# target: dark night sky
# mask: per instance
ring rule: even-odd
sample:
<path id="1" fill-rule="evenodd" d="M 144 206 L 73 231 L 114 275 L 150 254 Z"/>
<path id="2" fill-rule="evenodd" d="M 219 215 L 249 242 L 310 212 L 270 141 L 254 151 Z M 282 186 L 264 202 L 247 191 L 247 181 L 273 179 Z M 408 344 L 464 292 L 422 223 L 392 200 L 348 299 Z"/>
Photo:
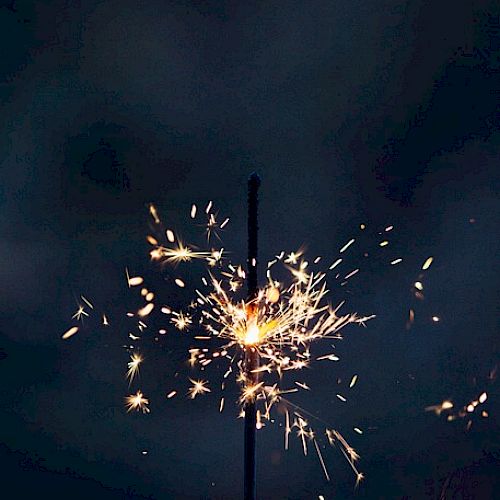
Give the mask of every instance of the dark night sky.
<path id="1" fill-rule="evenodd" d="M 151 399 L 151 414 L 125 414 L 122 400 L 129 390 L 123 376 L 128 356 L 122 347 L 127 334 L 117 319 L 132 300 L 124 285 L 124 266 L 162 282 L 148 258 L 144 237 L 148 229 L 147 203 L 154 202 L 166 220 L 185 221 L 192 201 L 202 204 L 211 199 L 232 220 L 224 244 L 237 255 L 245 256 L 245 178 L 255 168 L 261 175 L 261 256 L 267 260 L 282 249 L 295 250 L 305 243 L 311 254 L 332 258 L 350 237 L 360 238 L 360 247 L 351 253 L 349 265 L 363 270 L 347 287 L 331 287 L 334 302 L 347 298 L 347 308 L 378 315 L 365 329 L 350 328 L 337 348 L 342 362 L 318 366 L 305 375 L 315 390 L 301 401 L 310 411 L 343 431 L 361 455 L 360 467 L 367 477 L 357 491 L 348 464 L 334 448 L 325 454 L 333 481 L 326 483 L 315 454 L 303 458 L 298 441 L 284 454 L 281 430 L 271 425 L 258 433 L 258 498 L 438 498 L 445 478 L 450 480 L 446 498 L 453 498 L 453 489 L 470 488 L 477 499 L 493 498 L 499 473 L 498 388 L 487 376 L 498 362 L 497 196 L 500 143 L 500 10 L 494 1 L 379 0 L 246 2 L 212 1 L 74 1 L 0 1 L 1 182 L 0 187 L 0 467 L 6 498 L 29 499 L 43 491 L 46 498 L 238 498 L 242 487 L 242 423 L 231 406 L 220 416 L 217 397 L 165 400 L 186 346 L 175 336 L 143 346 L 149 361 L 142 370 L 141 386 Z M 489 418 L 476 418 L 467 433 L 464 420 L 448 423 L 423 409 L 450 397 L 459 406 L 478 396 L 487 389 Z M 89 322 L 83 331 L 65 343 L 61 339 L 82 292 L 109 314 L 112 324 L 106 331 Z M 431 255 L 436 259 L 425 277 L 425 301 L 416 301 L 411 290 L 424 260 Z M 360 376 L 345 405 L 336 398 L 338 377 L 348 380 L 354 372 Z M 388 249 L 378 249 L 379 231 L 391 223 L 396 227 Z M 414 328 L 405 330 L 409 306 L 417 310 Z M 399 255 L 405 260 L 397 267 L 386 263 Z M 366 430 L 362 437 L 352 432 L 354 424 Z M 372 249 L 368 260 L 362 257 L 364 247 Z"/>

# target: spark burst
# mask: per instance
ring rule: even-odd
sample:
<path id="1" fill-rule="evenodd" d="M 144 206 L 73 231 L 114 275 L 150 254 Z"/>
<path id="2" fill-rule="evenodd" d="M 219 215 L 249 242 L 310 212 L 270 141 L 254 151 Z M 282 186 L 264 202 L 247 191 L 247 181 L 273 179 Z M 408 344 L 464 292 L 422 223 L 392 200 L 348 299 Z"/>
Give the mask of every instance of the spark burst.
<path id="1" fill-rule="evenodd" d="M 175 275 L 169 279 L 181 289 L 193 295 L 181 311 L 158 303 L 158 295 L 145 287 L 143 276 L 132 276 L 125 269 L 128 288 L 139 291 L 143 302 L 136 311 L 125 313 L 128 319 L 136 322 L 135 327 L 142 334 L 154 312 L 158 311 L 167 316 L 170 326 L 184 334 L 189 334 L 194 344 L 189 348 L 188 365 L 203 372 L 204 378 L 188 378 L 187 396 L 191 399 L 214 392 L 213 387 L 221 386 L 222 392 L 231 378 L 239 387 L 238 414 L 243 417 L 245 404 L 251 401 L 257 408 L 257 430 L 276 422 L 279 415 L 284 415 L 285 449 L 289 449 L 291 435 L 296 434 L 305 456 L 311 447 L 316 453 L 326 478 L 330 478 L 319 444 L 321 440 L 339 449 L 355 473 L 356 485 L 363 477 L 356 465 L 359 456 L 339 431 L 328 426 L 317 434 L 309 420 L 319 420 L 289 399 L 298 392 L 312 390 L 303 380 L 287 380 L 319 361 L 339 361 L 335 353 L 313 353 L 313 344 L 328 344 L 342 338 L 341 330 L 350 324 L 363 326 L 374 316 L 340 312 L 343 302 L 334 307 L 328 300 L 327 273 L 337 271 L 357 239 L 352 238 L 339 249 L 342 258 L 334 257 L 326 273 L 318 267 L 322 258 L 318 256 L 308 262 L 303 249 L 288 252 L 280 251 L 266 266 L 266 283 L 251 300 L 242 297 L 242 289 L 248 277 L 243 265 L 231 262 L 223 247 L 199 250 L 200 246 L 184 243 L 173 230 L 163 228 L 158 210 L 151 204 L 150 211 L 158 234 L 147 236 L 147 241 L 153 247 L 149 254 L 152 260 L 161 264 L 162 269 L 175 268 Z M 207 219 L 204 231 L 208 242 L 213 234 L 220 240 L 217 230 L 225 229 L 229 221 L 228 217 L 219 223 L 211 201 L 205 208 Z M 139 391 L 124 398 L 128 413 L 133 410 L 149 413 L 149 400 Z M 206 264 L 198 285 L 181 274 L 184 265 L 191 265 L 196 261 Z M 130 385 L 134 382 L 144 358 L 135 352 L 130 355 L 126 375 Z M 259 359 L 258 367 L 251 373 L 245 371 L 245 352 L 249 348 Z M 358 274 L 359 269 L 335 275 L 343 284 Z M 220 382 L 207 379 L 209 366 L 217 365 L 213 372 Z M 129 332 L 128 337 L 133 343 L 141 341 L 142 336 Z M 170 399 L 180 392 L 178 387 L 169 389 L 166 399 Z M 199 212 L 193 203 L 189 217 L 195 221 Z M 75 334 L 79 328 L 73 327 L 62 336 L 66 339 Z M 224 409 L 227 396 L 220 398 L 220 412 Z M 348 388 L 356 384 L 358 376 L 353 374 Z M 80 319 L 84 313 L 81 307 L 73 319 Z M 158 331 L 164 335 L 169 328 L 162 326 Z M 348 400 L 339 394 L 338 399 L 344 403 Z M 359 436 L 362 429 L 352 427 Z M 392 265 L 402 260 L 393 258 Z M 109 324 L 104 314 L 103 324 Z M 381 247 L 387 248 L 387 239 Z"/>
<path id="2" fill-rule="evenodd" d="M 136 393 L 129 396 L 125 398 L 126 404 L 127 412 L 134 410 L 141 411 L 144 413 L 149 413 L 150 409 L 148 408 L 149 400 L 145 398 L 141 391 L 139 389 Z"/>

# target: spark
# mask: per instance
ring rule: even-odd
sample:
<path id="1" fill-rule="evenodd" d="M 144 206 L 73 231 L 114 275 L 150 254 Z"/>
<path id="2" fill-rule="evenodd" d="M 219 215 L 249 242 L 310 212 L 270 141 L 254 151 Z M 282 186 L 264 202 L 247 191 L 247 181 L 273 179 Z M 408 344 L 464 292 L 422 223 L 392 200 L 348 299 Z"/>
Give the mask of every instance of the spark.
<path id="1" fill-rule="evenodd" d="M 398 258 L 392 261 L 391 262 L 390 264 L 393 265 L 395 265 L 401 262 L 402 262 L 402 258 Z"/>
<path id="2" fill-rule="evenodd" d="M 359 272 L 359 269 L 356 269 L 350 272 L 350 273 L 346 275 L 344 279 L 346 280 L 353 276 Z"/>
<path id="3" fill-rule="evenodd" d="M 69 328 L 62 336 L 62 339 L 67 339 L 71 337 L 78 332 L 79 328 L 76 326 Z"/>
<path id="4" fill-rule="evenodd" d="M 330 477 L 327 470 L 324 460 L 319 447 L 316 439 L 313 439 L 313 440 L 317 454 L 319 459 L 324 473 L 327 481 L 330 481 Z"/>
<path id="5" fill-rule="evenodd" d="M 354 387 L 355 383 L 356 384 L 358 377 L 357 375 L 353 375 L 350 382 L 349 386 L 350 388 Z"/>
<path id="6" fill-rule="evenodd" d="M 175 280 L 175 284 L 180 287 L 183 288 L 185 287 L 185 284 L 183 280 L 179 278 L 178 278 L 176 279 Z"/>
<path id="7" fill-rule="evenodd" d="M 77 321 L 81 320 L 83 316 L 89 317 L 88 316 L 90 315 L 85 311 L 83 306 L 79 306 L 78 310 L 75 313 L 72 317 L 72 319 L 77 319 Z"/>
<path id="8" fill-rule="evenodd" d="M 151 205 L 150 203 L 149 208 L 150 213 L 154 220 L 156 224 L 160 224 L 161 220 L 160 222 L 156 208 L 152 203 Z"/>
<path id="9" fill-rule="evenodd" d="M 127 363 L 128 369 L 126 376 L 126 377 L 129 381 L 129 386 L 132 382 L 134 377 L 139 374 L 139 366 L 143 359 L 139 354 L 133 353 L 130 357 L 131 361 Z"/>
<path id="10" fill-rule="evenodd" d="M 94 307 L 92 303 L 82 295 L 81 294 L 81 299 L 91 308 L 89 309 L 94 309 Z"/>
<path id="11" fill-rule="evenodd" d="M 185 315 L 182 311 L 180 312 L 171 312 L 172 316 L 171 321 L 178 330 L 181 331 L 187 330 L 192 323 L 192 319 L 189 315 Z"/>
<path id="12" fill-rule="evenodd" d="M 194 204 L 192 204 L 190 215 L 193 220 L 196 216 L 197 210 L 197 206 Z"/>
<path id="13" fill-rule="evenodd" d="M 133 286 L 137 286 L 143 283 L 143 278 L 139 276 L 134 277 L 130 277 L 127 267 L 126 269 L 126 273 L 127 281 L 129 288 Z"/>
<path id="14" fill-rule="evenodd" d="M 172 230 L 168 229 L 166 231 L 166 235 L 167 239 L 170 243 L 174 243 L 175 241 L 175 236 Z"/>
<path id="15" fill-rule="evenodd" d="M 109 323 L 107 318 L 105 314 L 104 313 L 102 318 L 103 326 L 109 326 Z"/>
<path id="16" fill-rule="evenodd" d="M 207 386 L 208 381 L 200 380 L 194 380 L 190 378 L 189 380 L 193 384 L 191 388 L 189 388 L 188 394 L 191 399 L 194 399 L 196 396 L 211 392 L 211 391 Z"/>
<path id="17" fill-rule="evenodd" d="M 342 262 L 342 259 L 340 258 L 336 260 L 329 268 L 331 270 L 335 268 L 336 266 Z"/>
<path id="18" fill-rule="evenodd" d="M 427 270 L 431 265 L 433 261 L 433 257 L 429 257 L 424 263 L 422 267 L 422 270 Z"/>
<path id="19" fill-rule="evenodd" d="M 340 253 L 342 253 L 346 251 L 355 241 L 354 237 L 353 239 L 349 240 L 340 250 Z"/>
<path id="20" fill-rule="evenodd" d="M 381 247 L 387 246 L 389 243 L 389 241 L 387 240 L 385 240 L 379 243 L 380 248 Z"/>
<path id="21" fill-rule="evenodd" d="M 160 246 L 155 247 L 150 253 L 151 259 L 163 261 L 167 263 L 172 263 L 189 262 L 194 259 L 205 259 L 210 256 L 210 252 L 201 252 L 195 251 L 188 246 L 184 245 L 182 242 L 178 241 L 177 246 L 173 248 L 171 248 Z"/>
<path id="22" fill-rule="evenodd" d="M 166 397 L 168 398 L 166 399 L 170 399 L 174 397 L 177 393 L 178 392 L 174 390 L 170 392 L 169 392 Z"/>
<path id="23" fill-rule="evenodd" d="M 153 310 L 155 306 L 154 305 L 154 304 L 150 302 L 150 303 L 147 304 L 137 312 L 138 315 L 142 317 L 148 316 Z"/>
<path id="24" fill-rule="evenodd" d="M 298 260 L 302 254 L 300 251 L 298 252 L 292 252 L 285 258 L 284 262 L 288 264 L 291 264 L 296 265 Z"/>
<path id="25" fill-rule="evenodd" d="M 126 404 L 127 412 L 134 410 L 141 411 L 144 413 L 149 413 L 150 409 L 148 408 L 149 400 L 145 398 L 140 389 L 136 393 L 125 398 Z"/>
<path id="26" fill-rule="evenodd" d="M 452 402 L 448 400 L 446 400 L 441 403 L 436 405 L 432 405 L 425 408 L 425 411 L 433 411 L 436 415 L 440 416 L 443 411 L 452 409 L 454 406 Z"/>

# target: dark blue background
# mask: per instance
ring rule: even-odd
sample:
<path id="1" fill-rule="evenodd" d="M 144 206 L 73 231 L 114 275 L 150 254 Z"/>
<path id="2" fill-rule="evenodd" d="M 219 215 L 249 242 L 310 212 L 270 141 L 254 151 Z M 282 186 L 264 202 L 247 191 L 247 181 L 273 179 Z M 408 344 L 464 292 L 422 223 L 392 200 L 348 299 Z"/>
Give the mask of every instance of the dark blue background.
<path id="1" fill-rule="evenodd" d="M 357 491 L 348 465 L 335 449 L 325 453 L 333 481 L 326 483 L 314 453 L 304 459 L 298 441 L 284 454 L 281 430 L 270 425 L 258 434 L 259 498 L 438 498 L 445 482 L 446 499 L 465 487 L 476 498 L 493 498 L 498 472 L 498 387 L 487 376 L 498 362 L 497 197 L 498 188 L 500 76 L 499 9 L 495 2 L 362 0 L 253 2 L 67 1 L 1 1 L 0 16 L 1 55 L 0 312 L 0 454 L 3 488 L 9 498 L 106 498 L 238 498 L 242 487 L 242 424 L 229 400 L 224 414 L 218 415 L 218 397 L 164 400 L 181 359 L 183 343 L 176 335 L 144 345 L 148 360 L 142 370 L 141 387 L 151 400 L 151 415 L 124 414 L 127 332 L 117 319 L 131 302 L 122 275 L 126 264 L 139 274 L 153 276 L 144 239 L 148 227 L 147 202 L 155 202 L 163 218 L 181 228 L 191 205 L 213 199 L 223 214 L 233 217 L 224 244 L 237 255 L 245 256 L 245 184 L 248 173 L 256 168 L 263 176 L 261 211 L 261 256 L 270 258 L 282 249 L 293 250 L 305 243 L 312 254 L 332 258 L 350 237 L 360 238 L 346 271 L 361 264 L 362 270 L 347 287 L 332 288 L 333 302 L 348 298 L 347 308 L 378 315 L 365 329 L 350 328 L 337 348 L 342 362 L 317 366 L 306 374 L 314 389 L 303 405 L 346 435 L 362 456 L 360 467 L 367 477 Z M 423 409 L 450 397 L 460 407 L 487 389 L 489 419 L 475 418 L 467 433 L 464 420 L 448 423 Z M 67 342 L 60 341 L 82 292 L 107 312 L 112 324 L 106 331 L 88 321 L 84 330 Z M 436 259 L 424 279 L 425 301 L 416 301 L 411 290 L 424 260 L 431 255 Z M 360 379 L 344 405 L 336 397 L 338 376 L 344 385 L 355 372 Z M 391 223 L 396 227 L 388 249 L 380 250 L 378 232 Z M 405 330 L 409 306 L 417 310 L 414 328 Z M 392 257 L 404 257 L 400 266 L 386 265 Z M 366 430 L 362 437 L 352 432 L 354 425 Z M 362 236 L 359 223 L 368 225 Z"/>

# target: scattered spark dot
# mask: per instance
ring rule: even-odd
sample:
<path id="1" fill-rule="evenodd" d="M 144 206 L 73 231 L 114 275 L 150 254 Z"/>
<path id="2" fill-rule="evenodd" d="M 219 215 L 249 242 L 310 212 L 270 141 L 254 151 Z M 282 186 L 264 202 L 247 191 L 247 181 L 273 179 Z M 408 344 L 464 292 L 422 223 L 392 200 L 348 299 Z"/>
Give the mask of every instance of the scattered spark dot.
<path id="1" fill-rule="evenodd" d="M 487 394 L 488 393 L 484 392 L 480 395 L 479 399 L 479 403 L 483 404 L 487 399 Z"/>
<path id="2" fill-rule="evenodd" d="M 351 388 L 356 384 L 358 377 L 357 375 L 353 375 L 349 385 L 350 389 Z"/>
<path id="3" fill-rule="evenodd" d="M 137 286 L 142 284 L 144 280 L 143 279 L 142 277 L 133 277 L 128 280 L 129 286 Z"/>
<path id="4" fill-rule="evenodd" d="M 185 287 L 185 285 L 184 281 L 179 278 L 178 278 L 176 279 L 175 280 L 175 284 L 180 287 L 183 288 Z"/>
<path id="5" fill-rule="evenodd" d="M 190 215 L 193 220 L 196 216 L 197 210 L 197 206 L 194 204 L 192 204 Z"/>
<path id="6" fill-rule="evenodd" d="M 359 435 L 363 434 L 362 430 L 360 428 L 356 427 L 354 427 L 354 431 L 359 434 L 361 434 Z"/>
<path id="7" fill-rule="evenodd" d="M 72 327 L 68 330 L 62 335 L 62 339 L 67 339 L 69 338 L 78 332 L 79 328 L 77 326 L 73 326 L 75 327 Z"/>
<path id="8" fill-rule="evenodd" d="M 344 279 L 346 280 L 353 276 L 359 272 L 359 269 L 356 269 L 350 272 L 350 273 L 346 275 Z"/>
<path id="9" fill-rule="evenodd" d="M 137 312 L 138 315 L 142 317 L 148 316 L 152 311 L 154 308 L 155 307 L 153 303 L 149 302 L 151 303 L 149 303 Z"/>
<path id="10" fill-rule="evenodd" d="M 365 224 L 360 224 L 360 229 L 363 230 L 367 227 L 366 226 Z"/>
<path id="11" fill-rule="evenodd" d="M 380 248 L 381 247 L 387 246 L 389 243 L 389 241 L 387 240 L 385 240 L 379 243 Z"/>
<path id="12" fill-rule="evenodd" d="M 437 316 L 432 316 L 432 321 L 435 322 L 439 322 L 440 320 L 441 319 Z"/>
<path id="13" fill-rule="evenodd" d="M 174 243 L 175 241 L 175 236 L 172 230 L 168 229 L 166 231 L 166 235 L 167 239 L 170 243 Z"/>
<path id="14" fill-rule="evenodd" d="M 105 314 L 103 314 L 102 321 L 103 321 L 103 325 L 105 326 L 109 326 L 109 323 L 107 318 Z"/>
<path id="15" fill-rule="evenodd" d="M 417 281 L 414 284 L 415 288 L 417 288 L 419 290 L 423 290 L 423 284 L 421 282 Z"/>
<path id="16" fill-rule="evenodd" d="M 337 398 L 342 401 L 345 402 L 348 400 L 343 396 L 339 394 L 336 394 Z"/>
<path id="17" fill-rule="evenodd" d="M 402 258 L 398 258 L 392 261 L 391 262 L 390 264 L 393 265 L 395 265 L 401 262 L 402 262 Z"/>
<path id="18" fill-rule="evenodd" d="M 431 265 L 433 261 L 433 257 L 429 257 L 424 263 L 422 267 L 422 270 L 427 270 Z"/>
<path id="19" fill-rule="evenodd" d="M 169 392 L 166 397 L 168 398 L 166 399 L 170 399 L 174 397 L 177 393 L 178 392 L 174 390 L 170 392 Z"/>
<path id="20" fill-rule="evenodd" d="M 156 207 L 152 204 L 151 205 L 150 203 L 149 208 L 150 213 L 154 220 L 156 224 L 160 224 L 160 220 L 157 213 Z"/>
<path id="21" fill-rule="evenodd" d="M 207 214 L 209 213 L 212 207 L 212 201 L 209 201 L 209 202 L 206 207 L 205 212 Z"/>

